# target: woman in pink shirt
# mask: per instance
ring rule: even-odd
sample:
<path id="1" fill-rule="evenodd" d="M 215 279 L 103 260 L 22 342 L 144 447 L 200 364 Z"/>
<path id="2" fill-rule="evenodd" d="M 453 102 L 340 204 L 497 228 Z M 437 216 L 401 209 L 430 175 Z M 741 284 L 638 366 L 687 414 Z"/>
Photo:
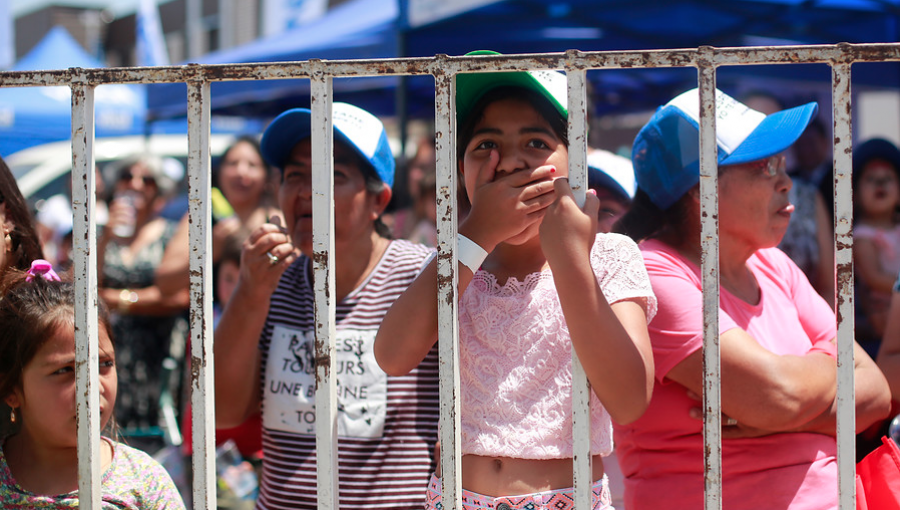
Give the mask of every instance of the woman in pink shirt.
<path id="1" fill-rule="evenodd" d="M 766 116 L 717 91 L 720 282 L 721 288 L 719 323 L 721 358 L 723 509 L 816 510 L 838 507 L 835 426 L 836 377 L 835 316 L 795 264 L 777 246 L 788 225 L 793 208 L 788 199 L 792 179 L 785 173 L 783 152 L 797 139 L 818 109 L 815 102 Z M 654 392 L 648 411 L 635 422 L 615 425 L 618 458 L 626 479 L 627 510 L 703 509 L 704 465 L 700 396 L 703 390 L 702 347 L 703 326 L 700 266 L 701 252 L 698 139 L 699 95 L 695 88 L 660 108 L 638 135 L 633 148 L 633 161 L 639 188 L 632 208 L 616 228 L 639 241 L 654 291 L 659 301 L 659 312 L 649 327 L 656 372 Z M 888 415 L 890 395 L 884 377 L 858 344 L 855 349 L 856 423 L 858 431 Z"/>

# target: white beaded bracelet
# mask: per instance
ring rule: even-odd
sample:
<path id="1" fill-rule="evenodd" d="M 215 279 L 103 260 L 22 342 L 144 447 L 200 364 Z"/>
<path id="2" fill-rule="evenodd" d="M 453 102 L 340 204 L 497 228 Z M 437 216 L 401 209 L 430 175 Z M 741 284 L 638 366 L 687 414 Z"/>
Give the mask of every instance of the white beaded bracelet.
<path id="1" fill-rule="evenodd" d="M 482 247 L 462 234 L 458 234 L 457 245 L 457 257 L 458 261 L 470 269 L 474 274 L 480 267 L 486 258 L 488 254 Z"/>

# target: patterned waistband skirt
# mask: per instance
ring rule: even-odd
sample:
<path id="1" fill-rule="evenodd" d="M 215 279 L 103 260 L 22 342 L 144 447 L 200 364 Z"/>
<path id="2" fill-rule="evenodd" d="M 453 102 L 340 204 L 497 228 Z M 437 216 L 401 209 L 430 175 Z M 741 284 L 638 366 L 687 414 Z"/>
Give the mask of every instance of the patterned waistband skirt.
<path id="1" fill-rule="evenodd" d="M 567 488 L 522 495 L 493 497 L 465 490 L 462 491 L 463 510 L 570 510 L 574 508 L 573 488 Z M 613 510 L 607 477 L 604 475 L 601 479 L 595 482 L 592 487 L 592 510 Z M 442 510 L 441 494 L 442 488 L 440 479 L 432 474 L 428 489 L 425 510 Z"/>

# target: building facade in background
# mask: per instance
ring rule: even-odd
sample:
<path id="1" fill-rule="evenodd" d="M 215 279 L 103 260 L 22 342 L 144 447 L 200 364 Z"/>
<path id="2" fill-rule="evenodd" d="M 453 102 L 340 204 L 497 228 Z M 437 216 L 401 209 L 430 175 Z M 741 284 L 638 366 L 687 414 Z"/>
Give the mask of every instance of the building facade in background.
<path id="1" fill-rule="evenodd" d="M 160 20 L 170 63 L 179 63 L 219 50 L 242 45 L 266 35 L 273 35 L 319 16 L 345 0 L 157 0 Z M 138 66 L 136 47 L 136 13 L 118 17 L 108 10 L 67 6 L 49 6 L 20 16 L 14 20 L 15 32 L 15 60 L 29 52 L 54 26 L 61 25 L 90 53 L 96 56 L 109 67 Z M 287 20 L 280 24 L 273 20 Z"/>

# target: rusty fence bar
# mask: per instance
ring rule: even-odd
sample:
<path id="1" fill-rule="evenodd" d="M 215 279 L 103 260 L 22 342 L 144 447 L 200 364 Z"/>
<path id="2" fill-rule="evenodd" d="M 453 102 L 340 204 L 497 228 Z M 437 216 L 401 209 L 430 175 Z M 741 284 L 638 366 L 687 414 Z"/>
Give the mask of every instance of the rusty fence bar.
<path id="1" fill-rule="evenodd" d="M 832 66 L 832 91 L 834 134 L 833 162 L 835 211 L 834 228 L 836 275 L 836 296 L 838 360 L 837 365 L 837 438 L 838 446 L 837 457 L 839 472 L 839 509 L 844 510 L 855 508 L 855 409 L 854 376 L 854 326 L 852 241 L 852 191 L 851 187 L 852 147 L 850 62 L 843 62 Z"/>
<path id="2" fill-rule="evenodd" d="M 435 77 L 436 94 L 435 115 L 435 126 L 437 193 L 436 197 L 438 240 L 437 252 L 438 286 L 438 333 L 440 392 L 440 425 L 439 440 L 441 444 L 442 502 L 447 508 L 462 509 L 462 496 L 461 481 L 457 475 L 461 471 L 460 436 L 460 416 L 459 389 L 460 385 L 458 336 L 457 249 L 456 195 L 457 185 L 457 157 L 453 134 L 456 130 L 455 98 L 455 79 L 453 74 L 437 73 Z"/>
<path id="3" fill-rule="evenodd" d="M 86 339 L 97 338 L 99 329 L 98 316 L 97 266 L 95 218 L 95 194 L 96 188 L 93 151 L 94 133 L 94 86 L 88 83 L 78 69 L 73 69 L 72 86 L 73 209 L 74 224 L 73 233 L 75 280 L 76 295 L 83 298 L 76 300 L 75 312 L 76 362 L 76 393 L 79 397 L 76 404 L 78 443 L 77 450 L 79 460 L 78 473 L 79 498 L 85 507 L 100 508 L 100 468 L 99 345 Z"/>
<path id="4" fill-rule="evenodd" d="M 97 335 L 97 292 L 93 154 L 93 94 L 97 85 L 119 83 L 188 83 L 191 318 L 191 382 L 194 417 L 194 506 L 203 509 L 214 508 L 214 404 L 211 309 L 211 278 L 209 214 L 210 180 L 209 84 L 216 81 L 310 78 L 313 122 L 314 209 L 332 212 L 315 215 L 313 256 L 316 279 L 316 333 L 317 381 L 317 446 L 320 507 L 337 509 L 336 396 L 332 353 L 334 348 L 334 278 L 331 133 L 332 78 L 404 75 L 432 75 L 435 79 L 438 233 L 438 280 L 442 466 L 446 508 L 461 508 L 459 429 L 459 366 L 456 276 L 455 75 L 462 72 L 564 70 L 568 78 L 571 183 L 579 201 L 584 199 L 586 177 L 585 72 L 592 69 L 697 67 L 701 104 L 701 216 L 704 329 L 704 425 L 706 510 L 721 510 L 721 415 L 718 331 L 718 218 L 715 125 L 715 72 L 720 66 L 811 63 L 828 64 L 833 72 L 835 246 L 838 341 L 838 450 L 840 510 L 855 508 L 852 259 L 850 68 L 854 62 L 900 62 L 900 43 L 858 44 L 830 45 L 583 52 L 464 57 L 407 58 L 181 66 L 0 72 L 0 87 L 39 86 L 66 86 L 72 89 L 74 249 L 75 279 L 79 298 L 75 321 L 78 407 L 79 489 L 85 507 L 100 508 L 99 438 L 97 345 L 87 340 Z M 573 401 L 579 402 L 573 413 L 576 458 L 573 469 L 578 510 L 590 508 L 591 462 L 589 451 L 589 386 L 575 355 Z"/>
<path id="5" fill-rule="evenodd" d="M 893 43 L 850 44 L 842 43 L 834 45 L 810 45 L 763 47 L 718 48 L 706 47 L 686 49 L 632 51 L 586 51 L 570 50 L 564 53 L 549 53 L 494 56 L 448 56 L 320 61 L 316 59 L 298 62 L 223 64 L 148 67 L 80 69 L 87 82 L 98 84 L 122 84 L 185 83 L 202 68 L 204 79 L 210 82 L 310 78 L 314 64 L 320 62 L 329 76 L 335 78 L 414 75 L 433 75 L 496 70 L 563 69 L 572 58 L 585 70 L 688 67 L 697 67 L 700 59 L 707 59 L 712 66 L 814 63 L 833 65 L 837 63 L 900 62 L 900 45 Z M 72 86 L 73 69 L 46 71 L 0 71 L 0 87 L 28 86 Z"/>
<path id="6" fill-rule="evenodd" d="M 207 510 L 216 508 L 215 487 L 215 432 L 212 301 L 205 296 L 212 296 L 212 259 L 206 255 L 211 253 L 211 184 L 209 136 L 210 130 L 210 109 L 209 105 L 210 83 L 195 75 L 188 83 L 188 128 L 189 136 L 188 169 L 189 195 L 189 220 L 190 324 L 191 351 L 190 360 L 191 375 L 192 437 L 193 503 L 195 508 Z"/>
<path id="7" fill-rule="evenodd" d="M 590 388 L 585 371 L 573 347 L 572 352 L 572 370 L 573 384 L 572 393 L 573 431 L 573 479 L 575 504 L 578 509 L 591 509 L 592 489 L 592 464 L 590 426 Z M 568 132 L 572 134 L 569 147 L 569 181 L 578 205 L 582 207 L 585 201 L 587 178 L 586 71 L 576 67 L 577 62 L 573 59 L 566 70 L 568 85 Z"/>
<path id="8" fill-rule="evenodd" d="M 704 385 L 703 398 L 704 420 L 703 434 L 704 438 L 705 508 L 709 510 L 720 510 L 722 506 L 721 417 L 719 322 L 718 312 L 719 296 L 718 194 L 718 185 L 716 127 L 716 78 L 715 69 L 705 58 L 698 67 L 698 76 L 700 99 L 700 172 L 701 214 L 701 276 L 702 280 L 704 321 L 703 330 L 703 355 Z"/>
<path id="9" fill-rule="evenodd" d="M 312 203 L 314 211 L 325 211 L 326 214 L 313 214 L 313 254 L 316 334 L 315 345 L 316 393 L 315 397 L 316 425 L 316 457 L 318 492 L 318 509 L 331 510 L 339 508 L 337 486 L 339 466 L 337 456 L 337 395 L 335 373 L 335 304 L 332 300 L 335 295 L 335 278 L 333 182 L 332 78 L 319 69 L 312 79 L 312 130 L 311 134 L 312 156 Z"/>

